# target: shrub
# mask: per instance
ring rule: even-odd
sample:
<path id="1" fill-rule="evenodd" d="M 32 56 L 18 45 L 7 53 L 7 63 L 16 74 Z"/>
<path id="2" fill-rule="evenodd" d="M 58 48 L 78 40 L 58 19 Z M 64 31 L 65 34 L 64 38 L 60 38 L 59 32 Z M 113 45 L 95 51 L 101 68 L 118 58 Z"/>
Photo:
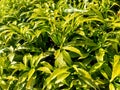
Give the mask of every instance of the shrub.
<path id="1" fill-rule="evenodd" d="M 119 50 L 120 46 L 120 28 L 119 1 L 111 0 L 57 0 L 59 1 L 51 0 L 15 0 L 1 0 L 0 3 L 0 63 L 0 90 L 54 90 L 120 90 L 120 54 Z"/>

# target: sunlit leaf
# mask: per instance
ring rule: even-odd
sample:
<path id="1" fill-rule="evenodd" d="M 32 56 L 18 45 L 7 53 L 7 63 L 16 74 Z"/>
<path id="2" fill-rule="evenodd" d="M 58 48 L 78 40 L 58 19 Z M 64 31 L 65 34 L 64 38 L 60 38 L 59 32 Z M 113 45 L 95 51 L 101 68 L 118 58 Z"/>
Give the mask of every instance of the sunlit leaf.
<path id="1" fill-rule="evenodd" d="M 27 78 L 28 82 L 34 73 L 35 71 L 35 70 L 34 68 L 30 70 L 28 74 L 28 80 Z"/>
<path id="2" fill-rule="evenodd" d="M 99 61 L 103 61 L 104 60 L 105 50 L 102 48 L 100 48 L 98 52 L 96 54 L 96 59 Z"/>
<path id="3" fill-rule="evenodd" d="M 83 56 L 79 49 L 76 48 L 71 46 L 67 46 L 63 47 L 63 49 L 74 52 L 80 55 L 81 56 Z"/>
<path id="4" fill-rule="evenodd" d="M 42 64 L 42 65 L 49 68 L 51 70 L 53 70 L 53 66 L 49 63 L 44 61 L 40 63 Z"/>
<path id="5" fill-rule="evenodd" d="M 50 73 L 51 75 L 51 72 L 49 68 L 47 67 L 40 67 L 36 70 L 42 71 L 46 73 Z"/>
<path id="6" fill-rule="evenodd" d="M 13 61 L 15 54 L 14 53 L 10 53 L 8 56 L 8 57 L 11 63 Z"/>
<path id="7" fill-rule="evenodd" d="M 31 77 L 28 81 L 26 87 L 26 89 L 32 89 L 35 83 L 35 77 Z"/>
<path id="8" fill-rule="evenodd" d="M 64 50 L 62 52 L 63 58 L 68 65 L 71 65 L 72 63 L 71 57 L 70 56 L 68 52 Z"/>
<path id="9" fill-rule="evenodd" d="M 23 83 L 27 78 L 27 76 L 28 72 L 23 73 L 20 77 L 19 80 L 18 84 L 19 83 Z"/>
<path id="10" fill-rule="evenodd" d="M 56 51 L 54 55 L 55 55 L 55 60 L 56 58 L 55 62 L 55 66 L 58 67 L 62 67 L 67 66 L 66 63 L 63 58 L 63 55 L 60 51 L 59 49 L 58 51 Z"/>
<path id="11" fill-rule="evenodd" d="M 60 75 L 67 73 L 67 70 L 70 68 L 65 67 L 63 68 L 59 68 L 55 70 L 54 71 L 45 81 L 47 82 L 44 84 L 44 88 L 48 85 L 49 85 L 50 82 L 54 79 Z"/>
<path id="12" fill-rule="evenodd" d="M 18 70 L 26 70 L 28 68 L 22 63 L 18 63 L 20 64 L 15 64 L 10 66 L 10 68 Z"/>
<path id="13" fill-rule="evenodd" d="M 90 73 L 94 73 L 96 70 L 100 69 L 100 68 L 104 62 L 99 62 L 95 64 L 91 67 L 90 72 Z"/>
<path id="14" fill-rule="evenodd" d="M 57 76 L 57 80 L 55 82 L 56 84 L 64 81 L 62 80 L 66 80 L 64 79 L 66 78 L 71 74 L 69 73 L 64 73 L 64 74 Z"/>
<path id="15" fill-rule="evenodd" d="M 107 79 L 109 79 L 109 78 L 105 71 L 101 70 L 100 69 L 101 74 Z"/>
<path id="16" fill-rule="evenodd" d="M 109 85 L 109 90 L 116 90 L 113 84 L 111 82 Z"/>
<path id="17" fill-rule="evenodd" d="M 115 90 L 119 90 L 120 88 L 119 82 L 120 72 L 119 67 L 120 69 L 119 41 L 120 43 L 120 19 L 119 0 L 0 0 L 0 90 L 54 90 L 102 90 L 106 89 Z"/>
<path id="18" fill-rule="evenodd" d="M 110 78 L 111 83 L 116 77 L 120 75 L 120 68 L 119 70 L 120 66 L 120 56 L 116 55 L 115 54 L 114 59 L 113 66 L 111 80 Z"/>
<path id="19" fill-rule="evenodd" d="M 47 52 L 45 53 L 41 53 L 36 60 L 35 65 L 36 67 L 38 65 L 41 60 L 49 56 L 51 54 Z"/>

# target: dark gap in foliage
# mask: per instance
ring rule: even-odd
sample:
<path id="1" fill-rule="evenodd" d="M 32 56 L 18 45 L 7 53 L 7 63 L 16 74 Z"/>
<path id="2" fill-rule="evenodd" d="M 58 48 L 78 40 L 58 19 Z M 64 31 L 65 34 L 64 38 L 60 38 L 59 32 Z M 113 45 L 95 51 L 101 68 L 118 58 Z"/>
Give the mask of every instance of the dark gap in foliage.
<path id="1" fill-rule="evenodd" d="M 115 3 L 116 1 L 119 6 L 120 4 L 120 0 L 115 0 Z"/>
<path id="2" fill-rule="evenodd" d="M 115 5 L 110 8 L 110 9 L 116 13 L 117 15 L 118 10 L 119 12 L 120 7 L 117 5 Z"/>
<path id="3" fill-rule="evenodd" d="M 52 65 L 53 66 L 55 66 L 55 60 L 53 55 L 52 55 L 48 57 L 47 56 L 46 61 Z"/>
<path id="4" fill-rule="evenodd" d="M 120 45 L 118 45 L 118 50 L 120 54 Z"/>
<path id="5" fill-rule="evenodd" d="M 113 29 L 109 27 L 108 27 L 104 30 L 108 33 L 111 32 Z"/>
<path id="6" fill-rule="evenodd" d="M 120 27 L 117 27 L 113 30 L 115 31 L 119 31 L 120 29 Z M 118 23 L 120 23 L 119 21 Z"/>
<path id="7" fill-rule="evenodd" d="M 84 18 L 88 18 L 90 16 L 88 15 L 83 15 Z"/>
<path id="8" fill-rule="evenodd" d="M 97 60 L 95 58 L 91 58 L 92 60 L 90 63 L 91 67 L 92 66 L 97 63 Z M 93 57 L 93 56 L 92 55 L 92 57 Z"/>
<path id="9" fill-rule="evenodd" d="M 98 36 L 94 35 L 93 36 L 89 38 L 92 40 L 97 44 L 98 42 Z"/>
<path id="10" fill-rule="evenodd" d="M 25 41 L 26 40 L 22 39 L 20 40 L 19 41 L 19 42 L 21 45 L 25 43 Z"/>
<path id="11" fill-rule="evenodd" d="M 45 77 L 46 79 L 49 75 L 46 74 L 42 72 L 38 71 L 36 71 L 37 78 L 36 81 L 36 85 L 35 83 L 34 87 L 43 87 L 44 82 L 43 84 L 44 80 L 45 82 Z"/>

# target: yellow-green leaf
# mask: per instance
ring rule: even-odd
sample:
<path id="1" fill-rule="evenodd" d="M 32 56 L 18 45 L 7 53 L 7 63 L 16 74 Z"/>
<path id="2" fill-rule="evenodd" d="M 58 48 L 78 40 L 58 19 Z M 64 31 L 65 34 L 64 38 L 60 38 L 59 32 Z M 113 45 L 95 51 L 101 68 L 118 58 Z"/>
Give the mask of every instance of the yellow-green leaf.
<path id="1" fill-rule="evenodd" d="M 102 66 L 104 62 L 99 62 L 95 64 L 91 67 L 90 72 L 91 73 L 93 73 L 97 70 Z"/>
<path id="2" fill-rule="evenodd" d="M 113 84 L 111 82 L 109 85 L 109 90 L 116 90 Z"/>
<path id="3" fill-rule="evenodd" d="M 36 70 L 42 71 L 46 73 L 51 73 L 50 69 L 47 67 L 40 67 Z"/>
<path id="4" fill-rule="evenodd" d="M 37 77 L 32 77 L 27 81 L 26 88 L 26 89 L 30 89 L 28 90 L 32 89 L 35 83 L 35 78 Z"/>
<path id="5" fill-rule="evenodd" d="M 111 79 L 110 82 L 112 82 L 116 77 L 120 75 L 120 56 L 119 55 L 115 55 L 114 58 L 113 66 Z"/>
<path id="6" fill-rule="evenodd" d="M 103 61 L 104 60 L 105 50 L 102 48 L 101 47 L 97 53 L 96 52 L 96 57 L 97 61 Z"/>
<path id="7" fill-rule="evenodd" d="M 71 65 L 72 63 L 71 57 L 70 56 L 68 52 L 64 50 L 62 52 L 63 58 L 68 65 Z"/>
<path id="8" fill-rule="evenodd" d="M 57 75 L 57 80 L 54 82 L 57 84 L 61 82 L 64 82 L 62 81 L 66 79 L 64 78 L 66 78 L 71 74 L 69 73 L 65 73 L 63 74 L 62 74 L 58 76 Z"/>
<path id="9" fill-rule="evenodd" d="M 21 83 L 23 83 L 27 78 L 27 76 L 28 72 L 24 72 L 26 73 L 23 73 L 20 77 L 18 82 Z"/>
<path id="10" fill-rule="evenodd" d="M 34 68 L 30 70 L 28 74 L 28 80 L 27 78 L 28 82 L 30 78 L 31 78 L 35 71 L 35 69 Z"/>
<path id="11" fill-rule="evenodd" d="M 63 49 L 71 51 L 76 53 L 80 55 L 81 56 L 83 56 L 79 49 L 76 48 L 71 46 L 66 46 L 64 47 L 63 48 Z"/>
<path id="12" fill-rule="evenodd" d="M 64 61 L 62 53 L 58 50 L 59 51 L 55 51 L 57 52 L 53 55 L 55 55 L 55 60 L 56 58 L 55 62 L 55 66 L 58 67 L 62 67 L 67 66 L 66 62 Z"/>
<path id="13" fill-rule="evenodd" d="M 59 68 L 55 70 L 54 71 L 45 81 L 44 87 L 42 88 L 44 88 L 48 85 L 49 85 L 51 81 L 60 75 L 61 75 L 68 72 L 67 70 L 70 68 L 66 67 L 63 67 L 65 68 Z"/>

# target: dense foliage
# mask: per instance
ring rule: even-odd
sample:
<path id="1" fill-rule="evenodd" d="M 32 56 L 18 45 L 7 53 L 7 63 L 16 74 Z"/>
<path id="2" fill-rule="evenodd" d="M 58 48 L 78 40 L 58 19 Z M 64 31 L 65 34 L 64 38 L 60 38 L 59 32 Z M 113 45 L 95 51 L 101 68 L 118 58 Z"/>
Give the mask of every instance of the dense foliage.
<path id="1" fill-rule="evenodd" d="M 0 90 L 120 90 L 120 20 L 119 1 L 113 0 L 57 0 L 59 1 L 53 0 L 0 0 Z"/>

